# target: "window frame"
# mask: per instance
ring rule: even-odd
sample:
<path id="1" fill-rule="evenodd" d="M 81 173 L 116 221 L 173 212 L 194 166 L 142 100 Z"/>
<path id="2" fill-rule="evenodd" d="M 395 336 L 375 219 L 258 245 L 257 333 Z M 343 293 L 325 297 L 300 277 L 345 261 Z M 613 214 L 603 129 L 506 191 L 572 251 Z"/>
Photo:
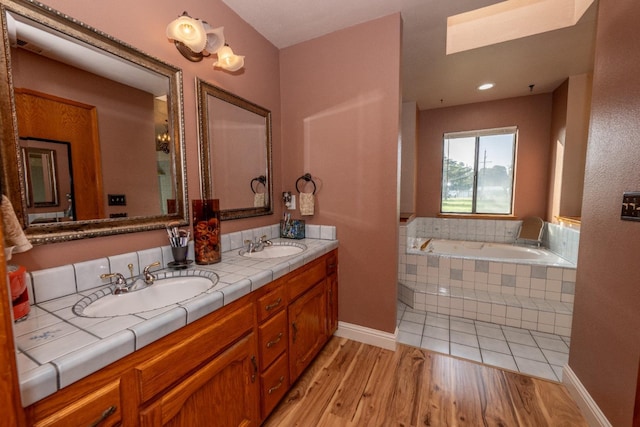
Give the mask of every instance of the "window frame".
<path id="1" fill-rule="evenodd" d="M 440 215 L 458 215 L 481 216 L 495 215 L 496 216 L 509 216 L 513 215 L 515 198 L 515 183 L 517 154 L 519 130 L 517 126 L 507 126 L 503 127 L 467 131 L 445 132 L 442 138 L 442 151 L 441 162 L 440 199 L 439 206 Z M 513 170 L 511 176 L 511 197 L 509 211 L 505 213 L 487 212 L 477 212 L 477 190 L 478 183 L 480 138 L 486 136 L 505 135 L 513 133 L 513 141 L 512 160 Z M 445 187 L 444 177 L 445 175 L 445 146 L 447 139 L 471 138 L 475 139 L 475 147 L 473 171 L 472 200 L 472 207 L 471 212 L 447 212 L 443 211 L 444 192 L 448 191 Z"/>

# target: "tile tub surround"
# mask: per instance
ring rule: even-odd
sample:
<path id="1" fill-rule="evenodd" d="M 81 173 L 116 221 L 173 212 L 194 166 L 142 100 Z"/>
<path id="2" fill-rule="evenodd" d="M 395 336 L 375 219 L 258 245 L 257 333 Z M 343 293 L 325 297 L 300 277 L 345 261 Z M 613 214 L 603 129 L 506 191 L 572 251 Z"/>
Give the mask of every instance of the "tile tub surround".
<path id="1" fill-rule="evenodd" d="M 400 300 L 414 309 L 455 316 L 570 337 L 576 274 L 575 268 L 520 264 L 507 261 L 493 261 L 469 259 L 429 254 L 416 255 L 407 253 L 407 246 L 415 237 L 426 238 L 429 231 L 437 234 L 433 238 L 452 238 L 478 241 L 483 239 L 505 243 L 514 240 L 519 226 L 518 221 L 502 221 L 480 220 L 478 224 L 471 225 L 473 220 L 446 220 L 434 218 L 416 218 L 417 222 L 400 226 L 398 286 L 398 295 Z M 467 234 L 454 229 L 458 224 Z"/>
<path id="2" fill-rule="evenodd" d="M 400 227 L 400 244 L 407 244 L 406 239 L 402 239 L 402 230 L 406 231 L 405 237 L 427 238 L 504 243 L 514 243 L 521 224 L 519 220 L 462 219 L 448 218 L 417 217 Z M 580 231 L 572 228 L 557 224 L 545 223 L 545 229 L 543 235 L 543 243 L 544 247 L 573 264 L 577 264 Z"/>
<path id="3" fill-rule="evenodd" d="M 23 405 L 27 406 L 176 330 L 224 306 L 327 253 L 338 247 L 335 227 L 307 225 L 306 234 L 308 238 L 294 241 L 307 246 L 307 250 L 298 255 L 269 259 L 255 259 L 243 257 L 238 254 L 244 240 L 265 235 L 277 241 L 279 234 L 279 224 L 222 235 L 223 253 L 221 262 L 213 265 L 193 265 L 188 269 L 172 272 L 187 275 L 194 270 L 205 270 L 215 272 L 219 278 L 218 284 L 205 293 L 183 302 L 152 311 L 131 315 L 102 318 L 77 317 L 72 310 L 73 305 L 87 296 L 108 285 L 108 281 L 98 278 L 101 273 L 112 271 L 129 276 L 128 263 L 134 264 L 134 275 L 138 275 L 144 266 L 159 260 L 165 265 L 173 260 L 169 246 L 118 255 L 112 257 L 32 272 L 28 275 L 29 289 L 34 304 L 27 320 L 13 324 Z M 192 259 L 193 248 L 191 243 L 189 254 Z"/>

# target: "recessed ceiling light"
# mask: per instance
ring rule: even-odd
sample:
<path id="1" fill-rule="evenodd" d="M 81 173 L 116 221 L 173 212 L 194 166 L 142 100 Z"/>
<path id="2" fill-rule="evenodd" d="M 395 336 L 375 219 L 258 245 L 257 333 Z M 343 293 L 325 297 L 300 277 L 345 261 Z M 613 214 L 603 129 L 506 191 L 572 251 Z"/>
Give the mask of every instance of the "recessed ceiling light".
<path id="1" fill-rule="evenodd" d="M 486 83 L 479 86 L 478 85 L 478 90 L 486 90 L 490 89 L 494 87 L 494 84 L 492 83 Z"/>

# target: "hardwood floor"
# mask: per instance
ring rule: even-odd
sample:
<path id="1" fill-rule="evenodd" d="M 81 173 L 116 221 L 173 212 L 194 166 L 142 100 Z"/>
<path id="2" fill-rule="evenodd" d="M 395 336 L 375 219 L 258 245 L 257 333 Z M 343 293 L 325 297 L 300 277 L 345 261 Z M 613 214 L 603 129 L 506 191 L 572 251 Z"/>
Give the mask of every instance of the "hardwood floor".
<path id="1" fill-rule="evenodd" d="M 552 426 L 587 426 L 586 422 L 564 387 L 556 383 L 501 370 L 400 344 L 395 352 L 334 336 L 314 362 L 301 377 L 263 425 L 268 427 L 281 426 L 325 426 L 329 427 L 374 426 L 529 426 L 533 427 Z"/>

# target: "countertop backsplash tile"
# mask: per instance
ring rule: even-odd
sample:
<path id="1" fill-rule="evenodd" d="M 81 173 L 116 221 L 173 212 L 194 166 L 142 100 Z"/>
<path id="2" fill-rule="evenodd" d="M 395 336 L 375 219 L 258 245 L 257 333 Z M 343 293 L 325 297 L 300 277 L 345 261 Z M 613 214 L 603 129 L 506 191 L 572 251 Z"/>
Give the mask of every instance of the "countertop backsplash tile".
<path id="1" fill-rule="evenodd" d="M 100 278 L 100 275 L 111 272 L 110 271 L 108 258 L 100 258 L 98 259 L 74 264 L 73 266 L 75 270 L 77 291 L 81 292 L 101 286 L 104 286 L 105 282 L 104 280 Z"/>
<path id="2" fill-rule="evenodd" d="M 75 273 L 72 265 L 66 265 L 32 272 L 30 274 L 33 283 L 34 299 L 36 303 L 40 303 L 67 295 L 72 294 L 76 292 L 76 284 Z"/>

